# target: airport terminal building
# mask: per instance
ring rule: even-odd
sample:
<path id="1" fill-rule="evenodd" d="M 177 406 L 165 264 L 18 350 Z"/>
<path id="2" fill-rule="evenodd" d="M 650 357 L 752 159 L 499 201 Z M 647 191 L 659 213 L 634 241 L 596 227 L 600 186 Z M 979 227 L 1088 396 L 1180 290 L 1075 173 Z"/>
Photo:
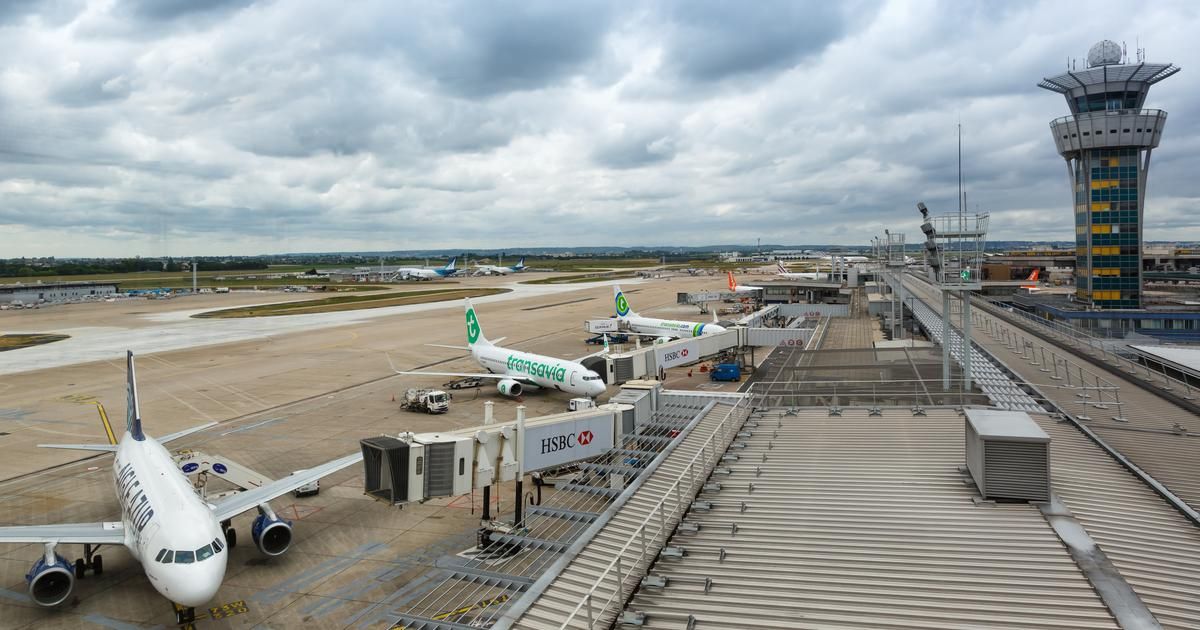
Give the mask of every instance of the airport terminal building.
<path id="1" fill-rule="evenodd" d="M 117 293 L 118 284 L 111 282 L 51 282 L 47 283 L 0 285 L 0 304 L 11 304 L 17 302 L 24 304 L 50 303 L 77 300 L 101 298 Z"/>

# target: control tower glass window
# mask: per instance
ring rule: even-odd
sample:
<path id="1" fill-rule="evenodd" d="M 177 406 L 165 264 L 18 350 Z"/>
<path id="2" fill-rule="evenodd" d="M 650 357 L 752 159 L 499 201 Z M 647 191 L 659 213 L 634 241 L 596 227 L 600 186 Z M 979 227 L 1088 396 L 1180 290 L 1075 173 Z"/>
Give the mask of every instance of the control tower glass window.
<path id="1" fill-rule="evenodd" d="M 1081 113 L 1095 111 L 1133 109 L 1137 107 L 1140 93 L 1136 91 L 1129 91 L 1125 92 L 1112 92 L 1093 94 L 1077 97 L 1075 101 L 1077 111 Z"/>

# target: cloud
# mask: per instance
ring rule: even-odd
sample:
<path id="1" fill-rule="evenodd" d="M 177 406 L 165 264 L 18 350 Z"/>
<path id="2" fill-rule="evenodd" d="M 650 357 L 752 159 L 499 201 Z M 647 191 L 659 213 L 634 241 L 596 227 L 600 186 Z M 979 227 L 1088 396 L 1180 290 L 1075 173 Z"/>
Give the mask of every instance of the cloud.
<path id="1" fill-rule="evenodd" d="M 962 123 L 968 207 L 992 212 L 992 239 L 1072 239 L 1071 193 L 1046 123 L 1067 112 L 1062 97 L 1035 87 L 1101 38 L 1141 38 L 1152 60 L 1173 60 L 1186 71 L 1154 87 L 1147 105 L 1171 111 L 1162 145 L 1154 152 L 1146 214 L 1146 238 L 1200 240 L 1200 228 L 1189 216 L 1200 204 L 1192 157 L 1200 148 L 1200 105 L 1190 76 L 1200 64 L 1200 50 L 1190 44 L 1200 23 L 1200 5 L 1158 2 L 1132 14 L 1104 1 L 1083 15 L 1060 3 L 758 2 L 401 2 L 366 0 L 347 6 L 315 0 L 214 2 L 59 1 L 0 4 L 0 256 L 242 253 L 376 249 L 727 243 L 766 239 L 797 244 L 866 243 L 885 228 L 918 236 L 917 200 L 942 213 L 957 209 L 957 124 Z M 600 224 L 623 227 L 600 238 L 594 228 Z"/>

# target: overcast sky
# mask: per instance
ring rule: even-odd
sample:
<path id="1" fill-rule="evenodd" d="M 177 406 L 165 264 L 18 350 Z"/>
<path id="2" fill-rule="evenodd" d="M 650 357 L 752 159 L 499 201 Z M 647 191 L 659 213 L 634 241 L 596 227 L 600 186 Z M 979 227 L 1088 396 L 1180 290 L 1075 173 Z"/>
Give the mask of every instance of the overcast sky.
<path id="1" fill-rule="evenodd" d="M 1170 111 L 1162 145 L 1153 155 L 1145 233 L 1148 239 L 1200 240 L 1200 2 L 1050 2 L 585 2 L 369 2 L 212 0 L 4 0 L 0 13 L 0 257 L 230 254 L 423 248 L 746 243 L 866 243 L 886 226 L 919 238 L 918 199 L 937 212 L 956 210 L 956 123 L 962 121 L 969 206 L 992 212 L 992 239 L 1073 239 L 1065 162 L 1056 154 L 1047 121 L 1068 112 L 1062 96 L 1035 87 L 1104 37 L 1128 44 L 1131 57 L 1139 37 L 1151 61 L 1171 61 L 1185 70 L 1152 88 L 1147 106 Z"/>

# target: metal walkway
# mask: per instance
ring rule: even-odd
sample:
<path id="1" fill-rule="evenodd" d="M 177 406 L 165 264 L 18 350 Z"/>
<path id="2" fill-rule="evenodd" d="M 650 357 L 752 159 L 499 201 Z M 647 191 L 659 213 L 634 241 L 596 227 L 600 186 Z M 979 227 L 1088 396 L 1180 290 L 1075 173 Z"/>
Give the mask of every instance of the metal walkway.
<path id="1" fill-rule="evenodd" d="M 989 398 L 995 406 L 1005 409 L 1033 412 L 1041 412 L 1046 411 L 1034 398 L 991 361 L 985 353 L 974 350 L 971 354 L 971 377 Z M 914 315 L 933 340 L 939 344 L 943 343 L 943 322 L 939 312 L 925 303 L 925 299 L 931 295 L 928 290 L 914 292 L 907 282 L 906 287 L 916 299 L 911 302 Z M 962 359 L 962 335 L 953 328 L 949 332 L 951 357 L 961 365 Z M 973 342 L 973 347 L 979 345 Z"/>
<path id="2" fill-rule="evenodd" d="M 974 339 L 977 345 L 992 356 L 1005 357 L 1004 365 L 1065 412 L 1075 417 L 1088 429 L 1187 504 L 1194 515 L 1200 510 L 1200 416 L 1143 387 L 1130 376 L 1119 376 L 1120 370 L 1110 370 L 1026 328 L 1019 328 L 990 309 L 973 309 Z M 932 288 L 911 278 L 906 281 L 906 288 L 918 295 L 931 295 Z M 1092 387 L 1091 393 L 1079 383 L 1090 386 L 1097 378 L 1104 387 Z"/>
<path id="3" fill-rule="evenodd" d="M 597 521 L 594 537 L 568 552 L 516 601 L 493 627 L 497 629 L 515 628 L 541 630 L 549 629 L 607 627 L 614 623 L 628 596 L 639 586 L 643 575 L 690 506 L 694 496 L 707 486 L 710 473 L 719 466 L 726 450 L 736 439 L 749 412 L 749 398 L 745 396 L 732 405 L 727 398 L 711 407 L 707 413 L 643 479 L 641 485 L 607 522 Z"/>

